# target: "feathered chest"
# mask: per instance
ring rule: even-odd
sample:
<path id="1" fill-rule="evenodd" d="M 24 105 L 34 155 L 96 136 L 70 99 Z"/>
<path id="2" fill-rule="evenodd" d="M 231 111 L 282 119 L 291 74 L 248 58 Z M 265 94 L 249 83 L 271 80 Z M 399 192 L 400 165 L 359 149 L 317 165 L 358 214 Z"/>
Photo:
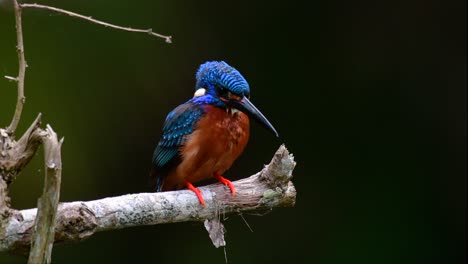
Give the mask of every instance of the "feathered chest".
<path id="1" fill-rule="evenodd" d="M 239 145 L 243 148 L 248 141 L 249 133 L 249 118 L 243 113 L 234 108 L 228 109 L 224 109 L 212 106 L 206 106 L 206 112 L 199 122 L 197 128 L 203 135 L 207 137 L 208 141 L 212 143 L 217 143 L 226 147 L 231 148 Z"/>

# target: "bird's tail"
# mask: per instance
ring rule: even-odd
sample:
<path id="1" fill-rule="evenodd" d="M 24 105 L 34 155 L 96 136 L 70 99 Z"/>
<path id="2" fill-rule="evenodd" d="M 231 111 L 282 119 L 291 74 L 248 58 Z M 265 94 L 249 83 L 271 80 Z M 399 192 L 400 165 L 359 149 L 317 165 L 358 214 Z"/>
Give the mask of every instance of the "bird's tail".
<path id="1" fill-rule="evenodd" d="M 161 192 L 164 182 L 164 176 L 163 178 L 159 170 L 153 166 L 149 174 L 149 182 L 150 190 L 154 192 Z"/>

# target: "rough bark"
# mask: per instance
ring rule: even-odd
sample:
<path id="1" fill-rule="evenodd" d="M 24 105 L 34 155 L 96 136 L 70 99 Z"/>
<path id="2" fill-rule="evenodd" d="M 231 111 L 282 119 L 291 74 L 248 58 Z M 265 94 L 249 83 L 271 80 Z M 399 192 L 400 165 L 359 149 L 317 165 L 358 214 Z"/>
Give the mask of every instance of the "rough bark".
<path id="1" fill-rule="evenodd" d="M 55 242 L 68 241 L 78 241 L 88 238 L 96 232 L 126 228 L 135 226 L 150 225 L 188 221 L 198 221 L 202 222 L 207 219 L 214 219 L 221 214 L 240 213 L 250 211 L 268 211 L 275 207 L 295 206 L 296 191 L 292 182 L 290 181 L 295 164 L 292 154 L 282 145 L 275 154 L 270 164 L 265 166 L 263 170 L 249 177 L 234 182 L 237 192 L 233 197 L 228 188 L 220 184 L 216 184 L 200 187 L 206 203 L 206 208 L 202 207 L 194 194 L 187 190 L 157 193 L 145 193 L 131 194 L 92 201 L 83 202 L 79 201 L 59 204 L 55 232 Z M 0 239 L 0 251 L 26 251 L 30 244 L 31 236 L 37 211 L 36 209 L 20 210 L 17 217 L 11 217 L 6 226 L 5 236 Z"/>
<path id="2" fill-rule="evenodd" d="M 41 142 L 41 138 L 39 130 L 40 120 L 41 115 L 39 114 L 37 118 L 18 141 L 15 141 L 5 129 L 0 129 L 0 240 L 5 234 L 6 226 L 10 218 L 14 218 L 17 213 L 18 212 L 10 207 L 10 198 L 8 195 L 8 188 L 11 183 L 31 159 L 34 155 Z"/>

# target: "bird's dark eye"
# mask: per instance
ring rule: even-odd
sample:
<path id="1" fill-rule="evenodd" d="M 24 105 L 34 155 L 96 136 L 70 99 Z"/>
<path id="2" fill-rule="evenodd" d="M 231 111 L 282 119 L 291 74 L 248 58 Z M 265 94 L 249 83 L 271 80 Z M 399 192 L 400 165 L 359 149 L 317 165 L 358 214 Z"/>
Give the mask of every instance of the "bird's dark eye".
<path id="1" fill-rule="evenodd" d="M 229 91 L 224 87 L 220 85 L 216 85 L 216 91 L 218 95 L 219 96 L 224 98 L 227 99 L 229 98 L 229 94 L 228 96 Z"/>

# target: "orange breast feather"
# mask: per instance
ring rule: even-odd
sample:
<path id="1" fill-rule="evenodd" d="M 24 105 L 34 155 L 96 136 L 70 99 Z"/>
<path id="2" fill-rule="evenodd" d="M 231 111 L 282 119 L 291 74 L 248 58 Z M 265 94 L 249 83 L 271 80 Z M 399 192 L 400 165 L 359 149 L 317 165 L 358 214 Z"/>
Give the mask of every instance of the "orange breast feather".
<path id="1" fill-rule="evenodd" d="M 237 111 L 234 112 L 212 106 L 206 106 L 206 112 L 197 124 L 193 133 L 187 136 L 185 143 L 181 150 L 182 162 L 167 176 L 163 187 L 163 191 L 184 188 L 186 180 L 193 183 L 213 177 L 214 173 L 222 174 L 231 167 L 233 163 L 240 155 L 243 151 L 248 141 L 249 135 L 249 118 L 244 113 Z"/>

